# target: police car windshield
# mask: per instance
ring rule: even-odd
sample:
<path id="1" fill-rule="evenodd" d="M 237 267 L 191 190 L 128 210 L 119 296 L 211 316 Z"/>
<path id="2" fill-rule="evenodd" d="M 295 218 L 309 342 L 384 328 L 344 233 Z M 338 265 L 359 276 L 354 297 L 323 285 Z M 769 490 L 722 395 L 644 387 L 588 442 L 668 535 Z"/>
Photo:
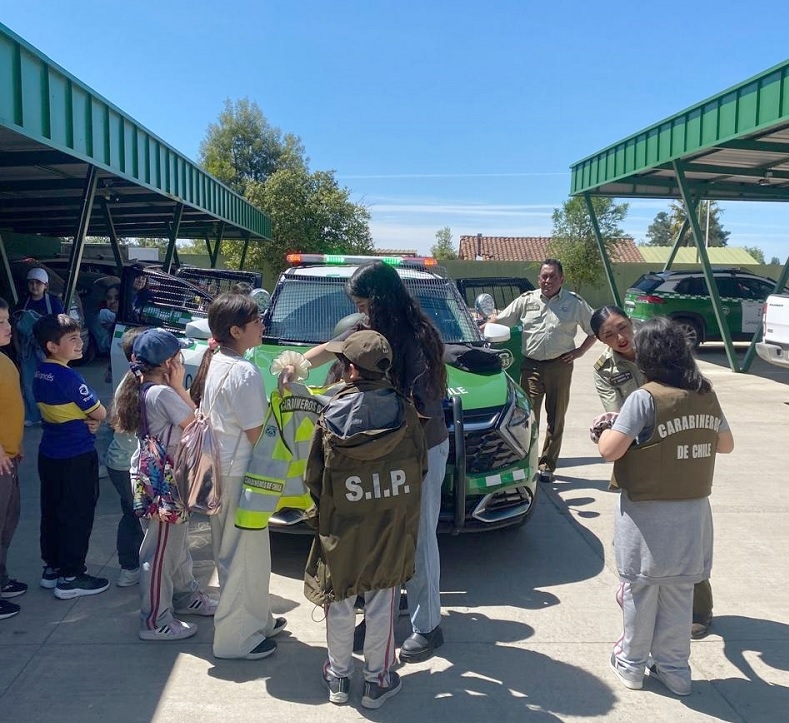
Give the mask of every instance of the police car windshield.
<path id="1" fill-rule="evenodd" d="M 358 311 L 345 292 L 345 277 L 289 277 L 285 276 L 276 290 L 266 320 L 265 338 L 313 344 L 321 343 L 333 338 L 335 326 L 340 319 Z M 443 278 L 413 279 L 405 277 L 404 282 L 425 312 L 437 327 L 445 343 L 481 343 L 482 339 L 478 328 L 453 283 Z"/>

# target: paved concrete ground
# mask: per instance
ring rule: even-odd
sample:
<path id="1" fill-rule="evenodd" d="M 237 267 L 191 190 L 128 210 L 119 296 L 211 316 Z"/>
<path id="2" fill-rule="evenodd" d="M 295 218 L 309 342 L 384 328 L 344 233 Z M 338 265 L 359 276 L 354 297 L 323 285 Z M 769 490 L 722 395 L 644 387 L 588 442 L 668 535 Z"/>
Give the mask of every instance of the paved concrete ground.
<path id="1" fill-rule="evenodd" d="M 319 675 L 325 653 L 322 617 L 302 596 L 301 572 L 309 541 L 304 538 L 274 535 L 272 589 L 275 612 L 289 617 L 275 656 L 261 661 L 218 661 L 211 656 L 212 622 L 198 617 L 198 636 L 179 643 L 144 643 L 137 639 L 138 589 L 115 587 L 96 597 L 61 602 L 38 586 L 38 481 L 34 466 L 40 431 L 28 431 L 23 472 L 23 517 L 10 554 L 10 573 L 32 586 L 19 601 L 22 614 L 0 622 L 0 721 L 238 721 L 254 719 L 309 721 L 373 720 L 405 722 L 429 720 L 476 721 L 620 720 L 770 722 L 789 720 L 789 608 L 786 591 L 789 494 L 787 488 L 789 373 L 757 364 L 755 376 L 732 375 L 720 350 L 703 350 L 701 366 L 714 383 L 736 436 L 736 453 L 719 459 L 713 497 L 716 537 L 713 583 L 716 616 L 711 636 L 692 645 L 693 694 L 681 700 L 650 680 L 642 691 L 627 691 L 607 668 L 611 645 L 621 631 L 611 547 L 615 498 L 606 488 L 611 466 L 600 461 L 587 435 L 588 421 L 601 410 L 590 376 L 599 345 L 577 363 L 562 462 L 554 484 L 543 486 L 533 520 L 522 530 L 441 539 L 443 625 L 447 642 L 430 662 L 402 668 L 403 692 L 375 713 L 360 708 L 360 674 L 353 681 L 351 705 L 337 708 L 328 702 Z M 89 558 L 90 572 L 116 578 L 118 569 L 113 545 L 119 505 L 109 480 L 104 477 Z M 206 523 L 192 524 L 196 570 L 207 583 L 215 583 Z M 86 370 L 89 380 L 109 395 L 100 363 Z M 408 633 L 406 619 L 397 627 L 400 640 Z"/>

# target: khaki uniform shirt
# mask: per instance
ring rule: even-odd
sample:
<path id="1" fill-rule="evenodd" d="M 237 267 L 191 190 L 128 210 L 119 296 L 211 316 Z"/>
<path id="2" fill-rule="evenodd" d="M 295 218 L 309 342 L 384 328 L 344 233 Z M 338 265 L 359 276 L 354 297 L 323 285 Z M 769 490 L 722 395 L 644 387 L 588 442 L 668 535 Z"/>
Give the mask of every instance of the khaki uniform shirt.
<path id="1" fill-rule="evenodd" d="M 580 296 L 561 287 L 559 293 L 549 299 L 545 298 L 539 289 L 526 292 L 517 298 L 501 312 L 497 314 L 497 323 L 512 327 L 519 323 L 522 327 L 522 349 L 524 357 L 539 361 L 553 360 L 576 348 L 575 338 L 578 327 L 582 328 L 587 335 L 592 335 L 590 323 L 592 309 Z"/>
<path id="2" fill-rule="evenodd" d="M 646 380 L 635 362 L 629 360 L 609 347 L 599 358 L 594 366 L 594 378 L 596 389 L 606 412 L 619 412 L 626 398 L 634 391 L 644 384 Z"/>

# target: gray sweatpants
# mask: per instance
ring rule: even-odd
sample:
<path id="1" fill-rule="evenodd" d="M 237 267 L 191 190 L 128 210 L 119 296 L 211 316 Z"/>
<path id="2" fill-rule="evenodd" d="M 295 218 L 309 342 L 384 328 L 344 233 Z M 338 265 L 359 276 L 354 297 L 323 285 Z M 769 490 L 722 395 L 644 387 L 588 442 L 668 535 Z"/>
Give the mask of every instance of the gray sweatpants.
<path id="1" fill-rule="evenodd" d="M 643 677 L 650 653 L 661 673 L 691 683 L 691 670 L 689 664 L 694 585 L 690 583 L 658 584 L 649 584 L 641 582 L 622 582 L 617 593 L 617 600 L 623 611 L 623 635 L 614 647 L 614 653 L 627 676 L 636 680 Z"/>
<path id="2" fill-rule="evenodd" d="M 366 627 L 364 642 L 364 677 L 366 681 L 374 682 L 383 687 L 389 687 L 389 670 L 395 662 L 394 622 L 398 611 L 400 595 L 400 587 L 368 592 L 364 594 L 364 616 Z M 332 603 L 329 607 L 326 620 L 327 624 L 327 642 L 329 665 L 329 672 L 338 677 L 350 677 L 353 671 L 353 644 L 355 621 L 356 616 L 354 606 L 357 597 L 353 596 L 340 601 Z"/>
<path id="3" fill-rule="evenodd" d="M 20 492 L 18 472 L 19 466 L 19 459 L 17 458 L 12 461 L 13 468 L 10 474 L 0 474 L 0 587 L 5 586 L 9 579 L 6 566 L 8 550 L 20 518 Z"/>

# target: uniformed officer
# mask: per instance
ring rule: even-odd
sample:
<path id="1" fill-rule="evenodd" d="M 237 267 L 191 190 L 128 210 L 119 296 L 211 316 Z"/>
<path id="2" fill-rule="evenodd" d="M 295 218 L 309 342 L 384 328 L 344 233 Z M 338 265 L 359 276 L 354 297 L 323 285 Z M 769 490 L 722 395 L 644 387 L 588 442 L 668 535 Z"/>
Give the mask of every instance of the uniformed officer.
<path id="1" fill-rule="evenodd" d="M 608 347 L 594 365 L 594 378 L 597 391 L 606 413 L 618 413 L 627 397 L 646 382 L 645 376 L 636 363 L 632 322 L 624 310 L 614 305 L 606 305 L 594 311 L 590 322 L 592 330 L 598 339 Z M 713 617 L 713 599 L 710 581 L 705 580 L 695 584 L 693 602 L 693 620 L 691 634 L 692 639 L 699 639 L 707 636 Z"/>
<path id="2" fill-rule="evenodd" d="M 538 288 L 521 295 L 502 311 L 490 317 L 489 321 L 511 326 L 521 323 L 522 329 L 522 348 L 523 356 L 520 383 L 528 396 L 538 424 L 542 404 L 545 399 L 547 423 L 545 439 L 539 463 L 540 479 L 544 482 L 552 481 L 561 446 L 574 362 L 596 342 L 590 324 L 592 309 L 580 296 L 563 288 L 564 279 L 562 263 L 558 260 L 548 258 L 541 265 L 538 278 Z M 579 325 L 588 335 L 579 348 L 575 346 L 575 338 Z"/>

